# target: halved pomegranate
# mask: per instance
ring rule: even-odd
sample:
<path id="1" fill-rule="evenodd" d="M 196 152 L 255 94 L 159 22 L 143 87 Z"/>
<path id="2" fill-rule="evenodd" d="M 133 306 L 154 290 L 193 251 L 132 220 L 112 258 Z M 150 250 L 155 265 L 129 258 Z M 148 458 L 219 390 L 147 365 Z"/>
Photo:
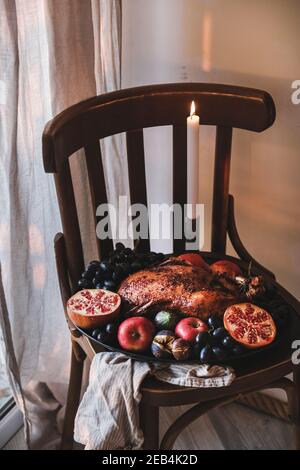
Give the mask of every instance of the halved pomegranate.
<path id="1" fill-rule="evenodd" d="M 259 307 L 249 303 L 241 303 L 228 307 L 224 315 L 224 327 L 229 333 L 231 337 L 248 348 L 256 348 L 265 346 L 271 343 L 275 339 L 276 333 L 276 327 L 272 317 L 267 311 Z"/>
<path id="2" fill-rule="evenodd" d="M 67 312 L 69 317 L 74 324 L 82 328 L 86 328 L 87 329 L 100 327 L 114 320 L 118 315 L 120 310 L 121 300 L 120 296 L 117 294 L 106 290 L 98 289 L 86 289 L 78 292 L 69 299 L 67 303 Z"/>

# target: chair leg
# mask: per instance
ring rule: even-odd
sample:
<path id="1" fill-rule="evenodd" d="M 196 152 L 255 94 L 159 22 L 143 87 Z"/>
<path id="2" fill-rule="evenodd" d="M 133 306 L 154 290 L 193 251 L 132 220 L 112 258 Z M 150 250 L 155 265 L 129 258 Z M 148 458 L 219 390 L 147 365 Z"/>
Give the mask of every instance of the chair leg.
<path id="1" fill-rule="evenodd" d="M 65 415 L 61 443 L 61 450 L 72 450 L 73 446 L 73 441 L 74 423 L 76 414 L 79 404 L 80 399 L 81 391 L 83 368 L 84 361 L 77 359 L 74 351 L 74 347 L 78 346 L 72 343 L 72 350 L 71 363 L 70 378 L 67 399 Z"/>
<path id="2" fill-rule="evenodd" d="M 296 450 L 300 450 L 300 366 L 296 366 L 294 367 L 293 376 L 293 380 L 295 388 L 292 406 L 291 413 L 292 411 L 292 420 L 294 424 L 295 430 L 295 446 Z"/>
<path id="3" fill-rule="evenodd" d="M 146 404 L 142 399 L 140 406 L 140 424 L 143 432 L 144 438 L 143 450 L 159 450 L 159 407 L 153 407 Z"/>

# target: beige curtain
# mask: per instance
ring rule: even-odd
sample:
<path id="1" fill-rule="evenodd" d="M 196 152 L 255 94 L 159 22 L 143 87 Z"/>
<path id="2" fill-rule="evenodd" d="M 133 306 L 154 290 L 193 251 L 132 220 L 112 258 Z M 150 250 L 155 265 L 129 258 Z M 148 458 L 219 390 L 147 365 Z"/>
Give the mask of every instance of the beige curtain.
<path id="1" fill-rule="evenodd" d="M 61 229 L 55 191 L 52 177 L 44 173 L 41 150 L 41 137 L 44 125 L 55 114 L 74 103 L 94 95 L 120 88 L 120 0 L 0 0 L 0 205 L 1 209 L 0 228 L 0 258 L 6 303 L 0 290 L 2 308 L 0 312 L 8 371 L 17 401 L 22 407 L 25 417 L 28 442 L 31 448 L 54 448 L 57 443 L 57 415 L 64 403 L 68 378 L 70 347 L 67 328 L 64 321 L 54 262 L 53 235 Z M 103 156 L 109 196 L 112 201 L 120 194 L 126 194 L 127 190 L 125 158 L 121 138 L 113 138 L 103 144 Z M 79 156 L 72 164 L 72 172 L 78 187 L 82 189 L 79 204 L 88 206 L 84 190 L 85 172 L 83 161 Z M 88 216 L 81 222 L 86 238 L 90 236 L 92 226 Z M 108 155 L 114 152 L 114 157 L 108 166 Z"/>

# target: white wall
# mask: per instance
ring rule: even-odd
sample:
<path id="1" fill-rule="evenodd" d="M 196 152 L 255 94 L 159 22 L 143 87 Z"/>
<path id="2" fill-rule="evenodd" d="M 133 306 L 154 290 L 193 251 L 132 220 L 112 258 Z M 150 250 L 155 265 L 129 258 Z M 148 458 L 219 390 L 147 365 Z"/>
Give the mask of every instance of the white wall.
<path id="1" fill-rule="evenodd" d="M 163 0 L 123 0 L 123 87 L 154 83 L 193 81 L 228 83 L 265 89 L 273 95 L 277 109 L 277 119 L 274 127 L 260 135 L 236 130 L 234 134 L 230 189 L 236 200 L 236 214 L 241 238 L 256 258 L 275 272 L 280 282 L 300 299 L 300 107 L 291 103 L 291 81 L 300 78 L 300 1 L 295 0 Z M 146 138 L 147 178 L 151 186 L 150 199 L 156 202 L 171 200 L 171 130 L 152 130 L 147 131 Z M 199 201 L 205 203 L 206 218 L 205 249 L 209 249 L 212 177 L 214 147 L 213 143 L 214 129 L 201 127 L 200 178 L 201 185 Z M 166 243 L 161 247 L 167 251 L 170 245 Z"/>

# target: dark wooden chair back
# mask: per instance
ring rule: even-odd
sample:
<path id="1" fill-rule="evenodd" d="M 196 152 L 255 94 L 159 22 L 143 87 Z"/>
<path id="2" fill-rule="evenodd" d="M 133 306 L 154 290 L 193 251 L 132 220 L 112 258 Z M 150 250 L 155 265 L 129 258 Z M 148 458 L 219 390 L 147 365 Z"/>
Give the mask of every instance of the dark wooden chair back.
<path id="1" fill-rule="evenodd" d="M 226 246 L 229 192 L 229 182 L 232 129 L 239 128 L 256 132 L 260 132 L 270 127 L 275 120 L 275 108 L 273 100 L 267 92 L 248 88 L 214 84 L 192 83 L 183 83 L 148 86 L 122 90 L 94 97 L 70 107 L 58 115 L 46 125 L 43 136 L 43 153 L 45 172 L 54 173 L 57 193 L 66 245 L 68 268 L 71 282 L 73 286 L 84 268 L 83 249 L 69 162 L 69 157 L 80 149 L 84 149 L 89 179 L 89 187 L 94 211 L 99 204 L 108 203 L 99 141 L 105 137 L 120 133 L 126 133 L 131 204 L 138 203 L 147 204 L 143 130 L 147 127 L 173 125 L 173 202 L 182 206 L 186 203 L 187 191 L 187 136 L 186 119 L 189 114 L 192 99 L 197 102 L 201 125 L 209 125 L 216 126 L 216 138 L 212 226 L 212 251 L 225 254 Z M 112 249 L 113 241 L 108 239 L 102 241 L 98 240 L 99 253 L 103 257 Z M 184 239 L 174 241 L 174 252 L 183 251 L 185 243 Z M 149 240 L 141 240 L 142 249 L 149 249 Z"/>

